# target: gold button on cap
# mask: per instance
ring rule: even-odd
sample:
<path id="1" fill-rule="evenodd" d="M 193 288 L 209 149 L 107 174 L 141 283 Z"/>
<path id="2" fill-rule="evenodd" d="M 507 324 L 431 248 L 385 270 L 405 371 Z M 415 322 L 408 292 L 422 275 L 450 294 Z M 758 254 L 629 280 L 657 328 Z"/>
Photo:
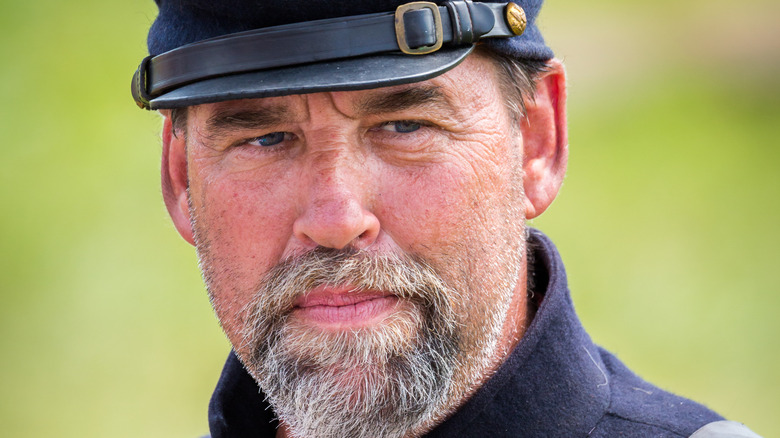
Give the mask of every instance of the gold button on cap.
<path id="1" fill-rule="evenodd" d="M 514 3 L 508 3 L 505 10 L 506 19 L 507 23 L 514 34 L 519 36 L 524 32 L 526 28 L 527 22 L 526 16 L 524 11 L 521 7 Z"/>

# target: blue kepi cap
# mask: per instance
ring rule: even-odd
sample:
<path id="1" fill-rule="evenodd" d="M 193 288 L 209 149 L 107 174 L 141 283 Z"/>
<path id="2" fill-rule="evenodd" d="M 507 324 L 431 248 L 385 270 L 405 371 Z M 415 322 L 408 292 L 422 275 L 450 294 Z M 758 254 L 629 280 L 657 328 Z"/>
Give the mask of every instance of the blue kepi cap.
<path id="1" fill-rule="evenodd" d="M 479 44 L 508 57 L 544 61 L 553 57 L 535 23 L 543 0 L 520 0 L 516 2 L 482 2 L 462 1 L 402 3 L 388 0 L 346 1 L 311 0 L 307 1 L 191 0 L 155 0 L 160 11 L 148 34 L 149 56 L 143 59 L 132 80 L 132 93 L 137 105 L 147 109 L 166 109 L 230 100 L 316 92 L 367 89 L 421 81 L 440 75 L 457 65 Z"/>

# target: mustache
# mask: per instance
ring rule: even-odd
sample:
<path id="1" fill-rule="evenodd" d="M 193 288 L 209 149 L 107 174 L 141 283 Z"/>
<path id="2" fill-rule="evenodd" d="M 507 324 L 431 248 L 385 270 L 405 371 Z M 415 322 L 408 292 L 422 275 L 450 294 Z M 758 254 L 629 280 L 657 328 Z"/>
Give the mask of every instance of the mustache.
<path id="1" fill-rule="evenodd" d="M 437 327 L 430 327 L 440 333 L 452 333 L 457 325 L 453 304 L 459 300 L 457 291 L 449 287 L 432 266 L 420 257 L 403 253 L 381 253 L 357 250 L 353 248 L 338 249 L 318 247 L 310 251 L 284 260 L 269 270 L 260 281 L 255 295 L 244 309 L 246 322 L 244 340 L 255 354 L 260 354 L 271 343 L 278 341 L 279 328 L 284 324 L 292 311 L 294 300 L 320 286 L 333 287 L 348 286 L 355 290 L 377 290 L 386 292 L 413 303 L 422 311 L 423 316 L 439 316 L 428 320 L 438 321 Z"/>

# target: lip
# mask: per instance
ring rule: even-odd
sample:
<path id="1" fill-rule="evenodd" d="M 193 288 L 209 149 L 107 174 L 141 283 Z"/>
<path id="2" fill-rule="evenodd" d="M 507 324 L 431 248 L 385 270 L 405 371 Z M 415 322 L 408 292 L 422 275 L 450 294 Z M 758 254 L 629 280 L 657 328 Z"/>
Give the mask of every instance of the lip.
<path id="1" fill-rule="evenodd" d="M 379 322 L 387 315 L 395 310 L 398 298 L 390 293 L 382 291 L 370 291 L 358 290 L 348 287 L 330 287 L 320 286 L 295 300 L 293 311 L 293 315 L 308 323 L 329 328 L 355 328 L 374 324 Z"/>

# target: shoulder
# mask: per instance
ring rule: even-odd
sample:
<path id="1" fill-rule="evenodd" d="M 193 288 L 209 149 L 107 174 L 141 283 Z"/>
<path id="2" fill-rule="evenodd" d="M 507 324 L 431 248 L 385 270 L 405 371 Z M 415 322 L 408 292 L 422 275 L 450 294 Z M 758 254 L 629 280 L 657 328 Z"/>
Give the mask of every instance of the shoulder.
<path id="1" fill-rule="evenodd" d="M 604 416 L 592 432 L 591 436 L 619 437 L 624 436 L 680 437 L 688 437 L 707 423 L 724 420 L 721 416 L 701 404 L 665 391 L 643 380 L 631 371 L 613 355 L 605 350 L 600 349 L 601 357 L 607 369 L 611 393 L 610 404 Z"/>

